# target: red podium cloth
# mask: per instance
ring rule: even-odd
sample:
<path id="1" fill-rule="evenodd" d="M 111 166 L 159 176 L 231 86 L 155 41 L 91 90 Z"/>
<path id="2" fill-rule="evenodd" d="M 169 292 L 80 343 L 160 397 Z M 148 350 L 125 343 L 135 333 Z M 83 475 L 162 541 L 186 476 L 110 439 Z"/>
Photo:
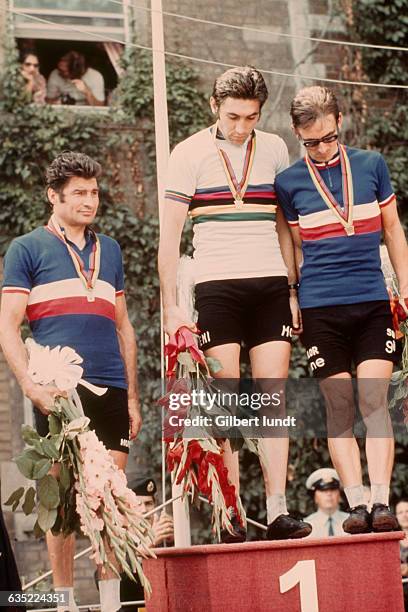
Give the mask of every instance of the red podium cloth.
<path id="1" fill-rule="evenodd" d="M 156 549 L 157 560 L 146 559 L 142 565 L 152 585 L 153 593 L 151 599 L 146 601 L 146 611 L 151 612 L 362 612 L 404 612 L 399 553 L 399 541 L 403 536 L 401 532 L 381 534 L 370 534 L 329 538 L 221 545 L 194 546 L 189 548 Z M 291 581 L 294 587 L 288 588 L 287 578 L 281 578 L 300 561 L 309 562 L 297 565 L 291 572 L 298 575 Z M 296 584 L 301 574 L 303 577 L 300 584 Z"/>

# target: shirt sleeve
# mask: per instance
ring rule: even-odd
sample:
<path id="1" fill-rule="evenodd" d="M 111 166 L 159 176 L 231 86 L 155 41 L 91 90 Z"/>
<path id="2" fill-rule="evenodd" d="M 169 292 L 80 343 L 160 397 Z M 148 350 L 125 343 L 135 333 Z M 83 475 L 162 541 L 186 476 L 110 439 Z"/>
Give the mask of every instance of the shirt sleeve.
<path id="1" fill-rule="evenodd" d="M 381 209 L 391 203 L 395 199 L 395 195 L 391 184 L 389 172 L 387 165 L 382 155 L 379 154 L 376 170 L 376 193 L 378 202 Z"/>
<path id="2" fill-rule="evenodd" d="M 91 92 L 96 99 L 101 102 L 104 102 L 105 98 L 105 92 L 104 79 L 101 73 L 96 70 L 92 70 L 92 72 L 85 73 L 84 77 L 84 81 L 91 91 Z"/>
<path id="3" fill-rule="evenodd" d="M 183 146 L 177 145 L 171 153 L 167 170 L 167 174 L 165 194 L 165 198 L 177 202 L 184 204 L 189 205 L 196 190 L 197 181 Z"/>
<path id="4" fill-rule="evenodd" d="M 276 169 L 276 174 L 278 174 L 284 170 L 289 167 L 289 154 L 287 146 L 283 139 L 280 139 L 280 152 L 278 165 Z"/>
<path id="5" fill-rule="evenodd" d="M 61 91 L 58 84 L 58 72 L 54 70 L 55 71 L 52 71 L 48 79 L 47 86 L 47 97 L 51 99 L 54 99 L 60 96 L 61 92 Z"/>
<path id="6" fill-rule="evenodd" d="M 277 196 L 279 205 L 280 205 L 288 222 L 292 226 L 297 226 L 299 222 L 298 219 L 298 214 L 293 204 L 292 199 L 290 193 L 286 190 L 282 184 L 282 181 L 278 176 L 275 182 L 275 189 Z"/>
<path id="7" fill-rule="evenodd" d="M 4 258 L 2 292 L 5 293 L 19 293 L 29 295 L 33 285 L 33 268 L 31 256 L 27 248 L 15 239 L 11 244 Z"/>

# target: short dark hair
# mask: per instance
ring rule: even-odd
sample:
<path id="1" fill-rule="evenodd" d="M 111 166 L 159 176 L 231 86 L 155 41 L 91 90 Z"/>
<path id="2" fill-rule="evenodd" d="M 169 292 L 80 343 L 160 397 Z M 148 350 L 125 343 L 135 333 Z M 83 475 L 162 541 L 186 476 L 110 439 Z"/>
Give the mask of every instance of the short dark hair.
<path id="1" fill-rule="evenodd" d="M 80 79 L 86 73 L 87 67 L 85 56 L 83 54 L 76 51 L 70 51 L 61 57 L 59 61 L 67 62 L 69 74 L 71 79 Z"/>
<path id="2" fill-rule="evenodd" d="M 314 122 L 321 117 L 333 114 L 337 122 L 339 118 L 340 111 L 337 99 L 333 91 L 325 87 L 319 86 L 313 86 L 304 88 L 297 93 L 291 104 L 290 113 L 294 127 L 306 127 Z"/>
<path id="3" fill-rule="evenodd" d="M 226 71 L 215 80 L 213 88 L 212 95 L 218 107 L 229 97 L 239 99 L 254 99 L 259 100 L 261 109 L 268 96 L 268 90 L 262 74 L 255 68 L 251 66 L 232 68 Z"/>
<path id="4" fill-rule="evenodd" d="M 70 151 L 64 151 L 56 157 L 47 169 L 45 173 L 46 189 L 50 188 L 61 194 L 65 186 L 72 177 L 81 177 L 86 179 L 97 178 L 101 175 L 101 165 L 90 157 L 84 154 Z"/>

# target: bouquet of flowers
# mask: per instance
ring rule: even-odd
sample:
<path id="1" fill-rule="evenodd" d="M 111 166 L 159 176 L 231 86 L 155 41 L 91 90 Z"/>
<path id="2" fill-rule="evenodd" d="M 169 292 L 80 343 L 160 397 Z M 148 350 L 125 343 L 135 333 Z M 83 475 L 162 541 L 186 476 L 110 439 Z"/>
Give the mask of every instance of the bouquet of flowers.
<path id="1" fill-rule="evenodd" d="M 167 446 L 167 465 L 175 482 L 183 486 L 183 496 L 186 501 L 190 495 L 195 502 L 201 492 L 212 504 L 212 526 L 219 539 L 221 527 L 233 532 L 230 519 L 232 510 L 244 526 L 245 515 L 240 499 L 228 478 L 228 472 L 223 463 L 223 452 L 222 443 L 225 433 L 211 425 L 197 425 L 194 429 L 194 438 L 187 436 L 183 422 L 185 418 L 206 417 L 206 403 L 193 402 L 192 397 L 195 391 L 195 397 L 206 397 L 200 391 L 215 392 L 211 385 L 211 373 L 215 374 L 221 367 L 218 361 L 212 358 L 205 358 L 204 354 L 197 347 L 193 333 L 184 326 L 171 338 L 165 348 L 165 354 L 168 360 L 166 394 L 159 402 L 166 410 L 163 426 L 163 436 Z M 245 441 L 250 450 L 259 454 L 257 441 L 238 436 L 238 440 L 234 445 L 231 439 L 232 447 L 238 449 Z M 214 404 L 212 408 L 212 417 L 216 414 L 230 414 L 222 405 Z M 183 396 L 184 402 L 175 410 L 171 405 L 171 397 Z M 177 415 L 178 425 L 170 425 L 170 415 Z M 204 418 L 198 418 L 197 423 L 206 422 Z"/>
<path id="2" fill-rule="evenodd" d="M 401 364 L 401 369 L 392 375 L 391 384 L 396 387 L 390 405 L 390 409 L 394 408 L 399 402 L 402 402 L 401 406 L 404 414 L 404 422 L 408 428 L 408 298 L 403 299 L 400 295 L 398 284 L 394 270 L 391 263 L 385 246 L 381 246 L 381 260 L 382 268 L 387 288 L 389 294 L 395 334 L 396 339 L 403 339 L 403 348 Z"/>
<path id="3" fill-rule="evenodd" d="M 48 418 L 50 434 L 43 438 L 31 427 L 23 426 L 22 434 L 27 446 L 16 459 L 17 466 L 25 477 L 36 481 L 37 487 L 21 488 L 14 491 L 6 503 L 15 511 L 21 502 L 24 513 L 28 515 L 35 510 L 38 516 L 34 529 L 38 538 L 50 529 L 54 535 L 61 533 L 67 535 L 79 527 L 90 540 L 92 548 L 91 557 L 105 568 L 111 568 L 119 577 L 119 573 L 108 558 L 107 549 L 112 551 L 121 569 L 132 579 L 135 571 L 148 594 L 151 588 L 144 575 L 138 558 L 152 556 L 153 534 L 149 525 L 136 510 L 136 495 L 128 488 L 125 473 L 117 467 L 108 451 L 93 431 L 89 431 L 89 419 L 84 415 L 80 399 L 76 389 L 78 384 L 86 386 L 96 394 L 103 394 L 107 390 L 91 385 L 82 379 L 82 358 L 71 348 L 58 346 L 52 349 L 37 344 L 30 338 L 26 342 L 29 355 L 28 374 L 35 383 L 44 385 L 53 384 L 68 397 L 57 396 Z M 59 479 L 49 472 L 54 464 L 59 464 Z"/>

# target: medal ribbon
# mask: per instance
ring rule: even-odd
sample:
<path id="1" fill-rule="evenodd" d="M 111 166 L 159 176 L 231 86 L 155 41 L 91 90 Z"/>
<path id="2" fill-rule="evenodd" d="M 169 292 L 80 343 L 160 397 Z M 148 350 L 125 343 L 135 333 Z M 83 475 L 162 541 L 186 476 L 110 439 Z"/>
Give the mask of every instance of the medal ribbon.
<path id="1" fill-rule="evenodd" d="M 228 183 L 230 189 L 235 202 L 242 202 L 247 189 L 255 155 L 256 145 L 256 137 L 255 132 L 253 132 L 248 142 L 245 157 L 242 177 L 239 183 L 237 179 L 231 163 L 225 151 L 224 151 L 216 145 L 216 137 L 218 129 L 218 121 L 214 128 L 214 142 L 220 157 Z"/>
<path id="2" fill-rule="evenodd" d="M 54 215 L 52 215 L 47 225 L 47 229 L 64 243 L 70 255 L 77 273 L 84 285 L 86 290 L 89 291 L 93 289 L 99 274 L 100 266 L 100 253 L 101 251 L 100 242 L 96 234 L 92 229 L 88 228 L 91 233 L 93 241 L 89 264 L 89 271 L 85 270 L 83 262 L 81 258 L 70 245 L 67 240 L 64 232 L 60 227 Z"/>
<path id="3" fill-rule="evenodd" d="M 307 154 L 305 160 L 306 164 L 315 187 L 326 204 L 333 212 L 343 226 L 349 236 L 354 234 L 353 219 L 354 194 L 353 190 L 352 175 L 350 163 L 344 145 L 339 144 L 339 154 L 341 166 L 343 199 L 344 203 L 344 215 L 340 206 L 329 189 L 327 187 L 324 181 L 315 165 Z"/>

